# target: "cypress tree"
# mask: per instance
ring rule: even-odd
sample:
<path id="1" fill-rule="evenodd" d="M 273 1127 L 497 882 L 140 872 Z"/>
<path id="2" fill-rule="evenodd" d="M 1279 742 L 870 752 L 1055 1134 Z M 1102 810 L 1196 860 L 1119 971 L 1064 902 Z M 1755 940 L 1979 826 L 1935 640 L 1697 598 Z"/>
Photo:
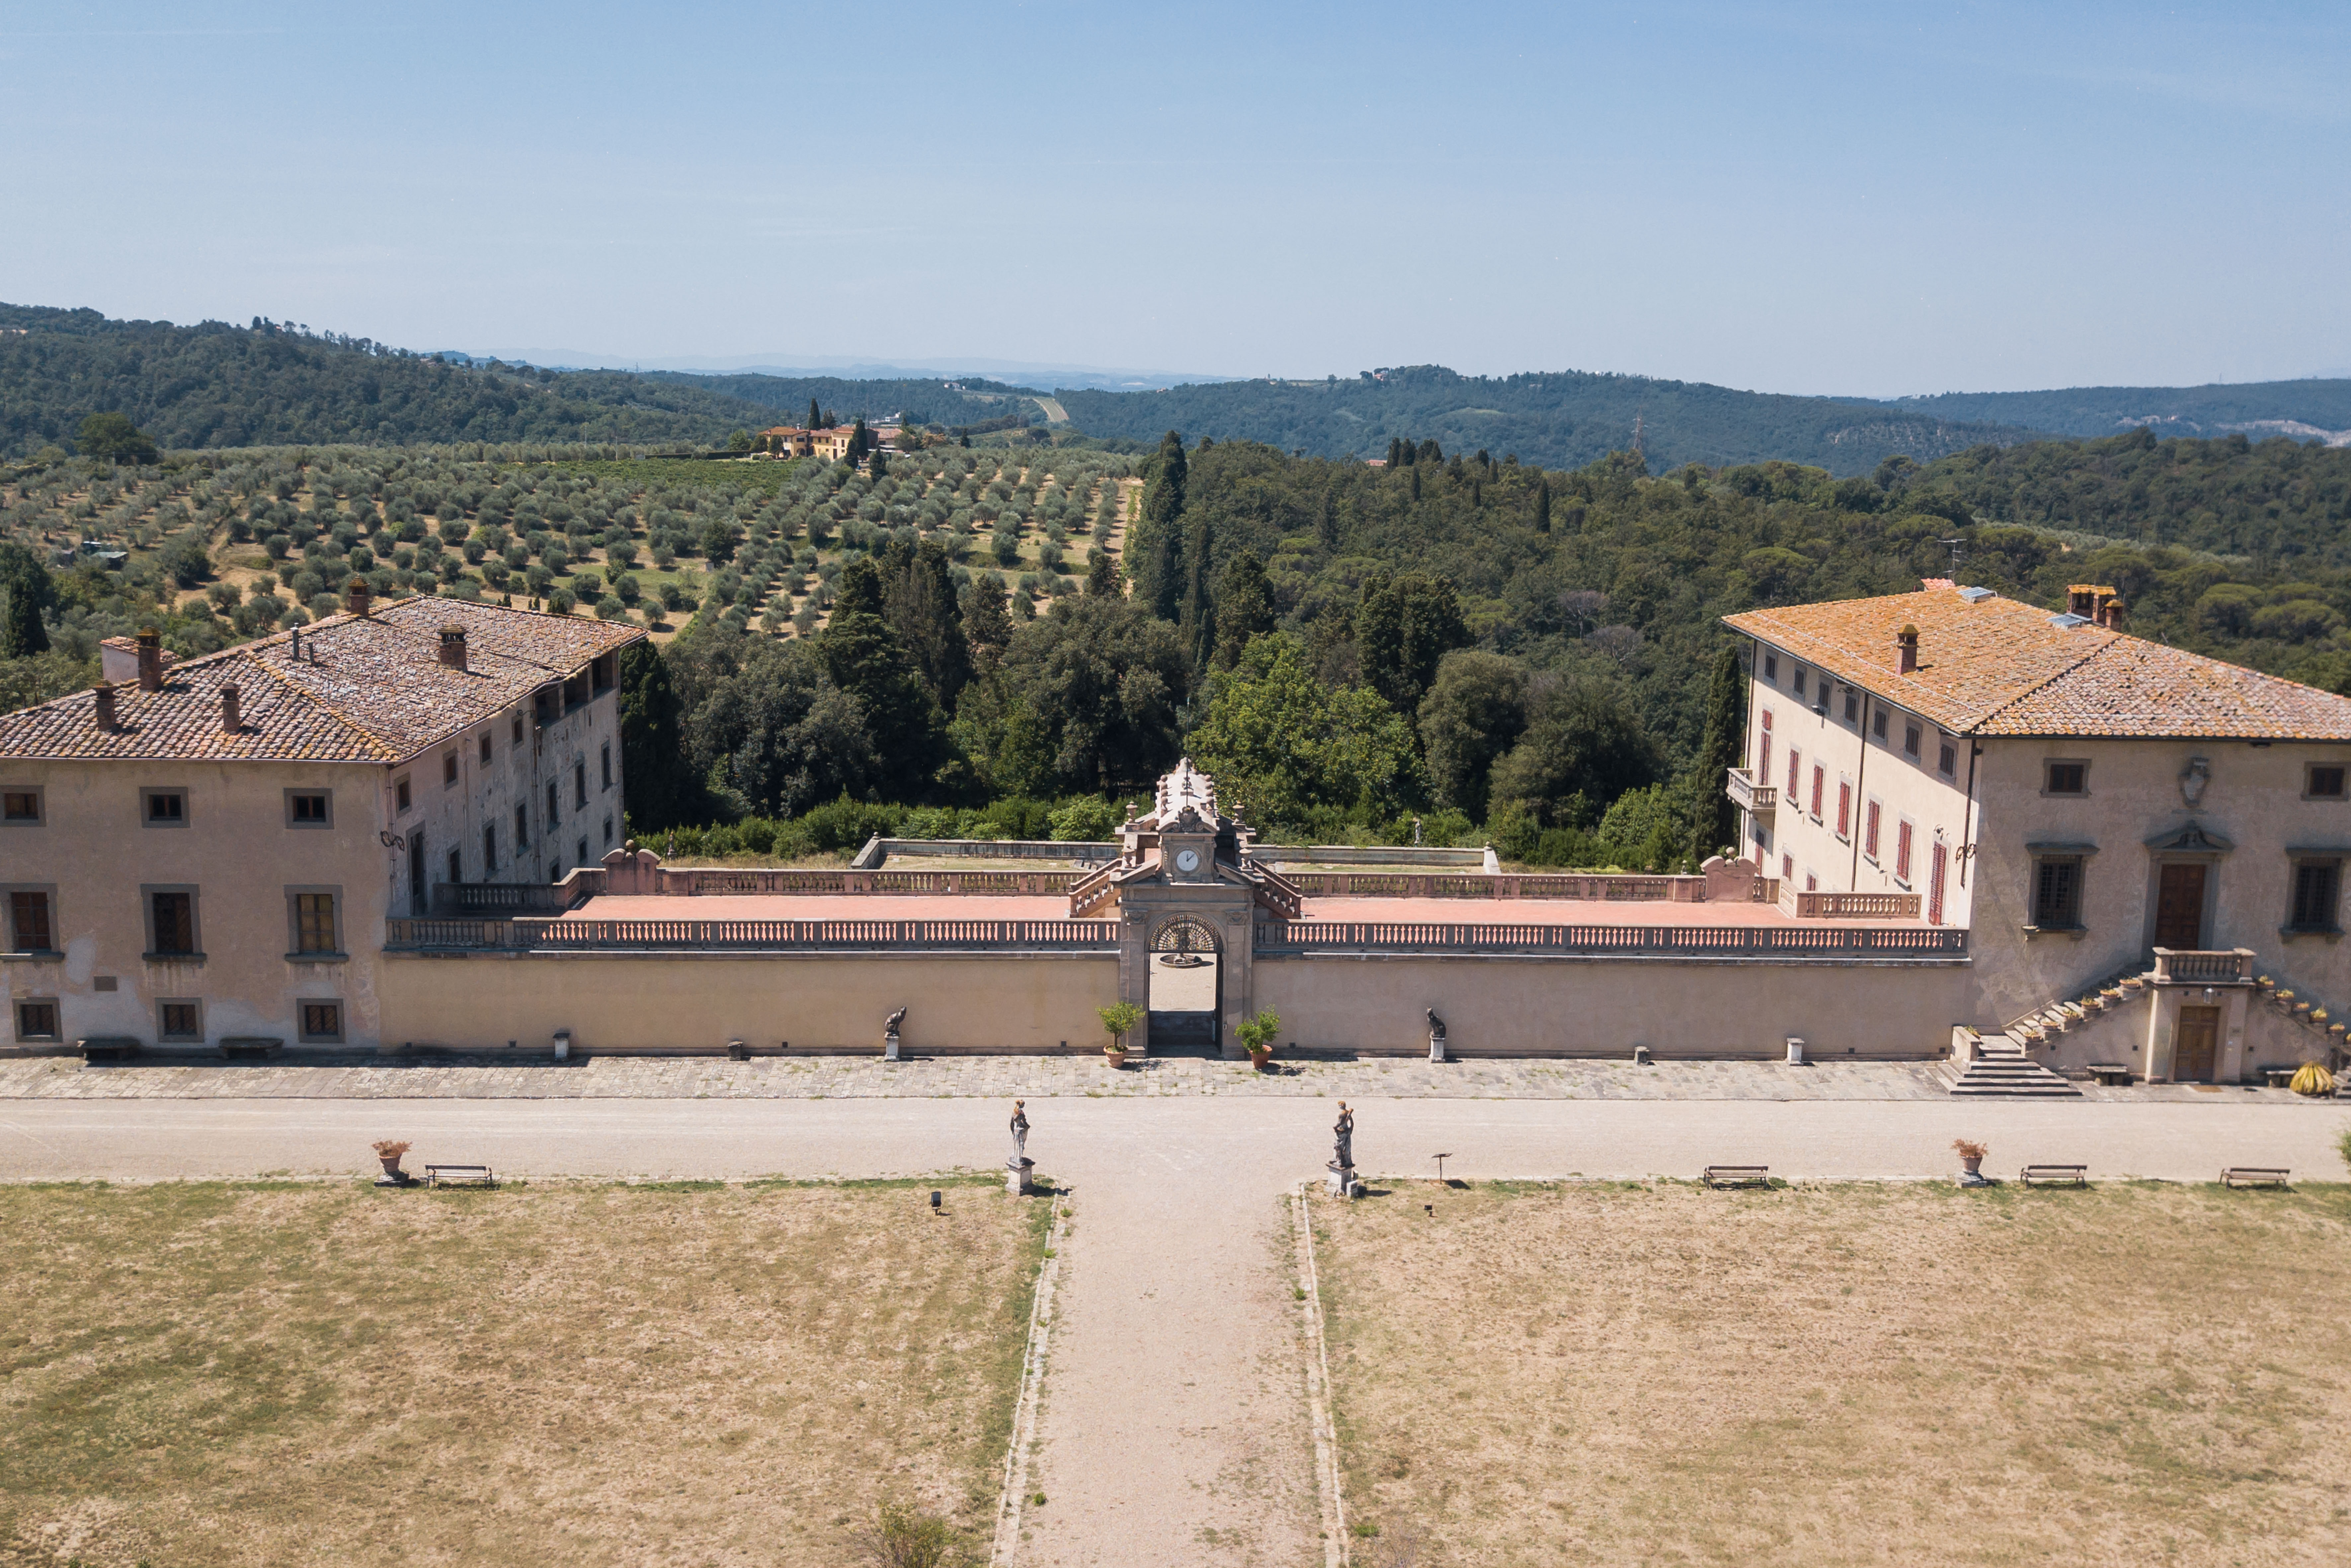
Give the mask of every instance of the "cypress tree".
<path id="1" fill-rule="evenodd" d="M 1104 545 L 1096 545 L 1090 553 L 1089 567 L 1084 587 L 1085 596 L 1092 598 L 1123 598 L 1123 574 L 1116 559 Z"/>
<path id="2" fill-rule="evenodd" d="M 855 561 L 839 577 L 831 619 L 818 640 L 820 653 L 833 684 L 860 701 L 878 753 L 893 778 L 904 780 L 904 796 L 926 794 L 937 760 L 937 713 L 908 653 L 886 622 L 884 588 L 881 571 L 872 558 Z"/>
<path id="3" fill-rule="evenodd" d="M 1180 434 L 1167 432 L 1146 476 L 1142 515 L 1134 531 L 1135 542 L 1129 548 L 1137 597 L 1158 619 L 1177 620 L 1187 587 L 1184 559 L 1185 539 L 1181 528 L 1189 471 Z"/>
<path id="4" fill-rule="evenodd" d="M 1185 549 L 1186 580 L 1180 624 L 1196 676 L 1207 671 L 1217 643 L 1214 601 L 1207 575 L 1212 550 L 1211 527 L 1206 511 L 1194 515 L 1187 528 Z"/>
<path id="5" fill-rule="evenodd" d="M 1537 532 L 1547 534 L 1551 529 L 1551 495 L 1546 478 L 1539 482 L 1534 517 L 1534 527 Z"/>
<path id="6" fill-rule="evenodd" d="M 624 648 L 620 657 L 618 702 L 628 813 L 632 828 L 640 833 L 702 818 L 699 781 L 695 778 L 680 729 L 681 704 L 664 655 L 649 642 L 637 642 Z"/>
<path id="7" fill-rule="evenodd" d="M 1410 480 L 1410 488 L 1411 499 L 1417 504 L 1422 498 L 1422 487 L 1419 469 L 1416 464 L 1411 468 Z"/>
<path id="8" fill-rule="evenodd" d="M 807 415 L 808 427 L 812 430 L 820 427 L 820 412 L 818 401 L 811 396 Z"/>
<path id="9" fill-rule="evenodd" d="M 1340 541 L 1336 504 L 1332 492 L 1326 488 L 1321 494 L 1317 530 L 1318 540 L 1325 549 L 1336 549 Z"/>
<path id="10" fill-rule="evenodd" d="M 920 676 L 942 711 L 950 712 L 971 674 L 970 653 L 951 569 L 943 543 L 931 538 L 912 548 L 893 538 L 882 554 L 880 567 L 883 583 L 884 619 L 910 655 Z"/>
<path id="11" fill-rule="evenodd" d="M 1216 664 L 1218 668 L 1232 669 L 1251 638 L 1275 629 L 1276 621 L 1262 563 L 1255 551 L 1244 549 L 1236 555 L 1227 568 L 1217 587 Z"/>
<path id="12" fill-rule="evenodd" d="M 963 623 L 975 668 L 983 673 L 995 669 L 1010 640 L 1013 629 L 1008 605 L 1008 591 L 999 574 L 991 571 L 979 574 L 972 582 Z"/>
<path id="13" fill-rule="evenodd" d="M 1736 813 L 1726 792 L 1725 773 L 1740 763 L 1744 739 L 1746 685 L 1735 650 L 1725 646 L 1715 660 L 1708 690 L 1706 725 L 1687 789 L 1688 853 L 1698 862 L 1729 846 L 1738 853 Z"/>
<path id="14" fill-rule="evenodd" d="M 48 651 L 50 644 L 40 612 L 54 602 L 55 588 L 47 570 L 29 549 L 11 541 L 0 541 L 0 657 L 23 657 Z"/>

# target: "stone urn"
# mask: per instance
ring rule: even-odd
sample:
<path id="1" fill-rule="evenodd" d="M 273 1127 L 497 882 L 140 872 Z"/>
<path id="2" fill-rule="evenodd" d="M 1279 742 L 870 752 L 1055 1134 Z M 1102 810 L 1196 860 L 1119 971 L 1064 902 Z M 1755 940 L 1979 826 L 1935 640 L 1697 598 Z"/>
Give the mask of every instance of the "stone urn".
<path id="1" fill-rule="evenodd" d="M 403 1186 L 409 1179 L 401 1167 L 402 1158 L 412 1146 L 407 1141 L 385 1140 L 374 1144 L 373 1148 L 379 1158 L 384 1184 Z"/>
<path id="2" fill-rule="evenodd" d="M 1980 1167 L 1984 1155 L 1968 1155 L 1961 1158 L 1964 1174 L 1970 1178 L 1980 1180 L 1981 1176 Z"/>

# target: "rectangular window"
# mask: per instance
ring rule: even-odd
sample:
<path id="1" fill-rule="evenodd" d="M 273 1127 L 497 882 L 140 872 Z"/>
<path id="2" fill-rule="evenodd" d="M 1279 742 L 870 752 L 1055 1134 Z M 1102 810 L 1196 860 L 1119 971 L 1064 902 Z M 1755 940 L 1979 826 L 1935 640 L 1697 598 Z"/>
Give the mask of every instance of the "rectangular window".
<path id="1" fill-rule="evenodd" d="M 331 792 L 321 790 L 288 789 L 285 793 L 287 825 L 290 828 L 331 828 Z"/>
<path id="2" fill-rule="evenodd" d="M 1928 925 L 1938 925 L 1943 924 L 1948 857 L 1947 845 L 1938 838 L 1932 846 L 1931 852 L 1927 918 Z"/>
<path id="3" fill-rule="evenodd" d="M 187 793 L 183 789 L 141 789 L 142 820 L 148 827 L 177 828 L 185 826 L 188 819 Z"/>
<path id="4" fill-rule="evenodd" d="M 158 1033 L 161 1040 L 168 1041 L 201 1041 L 204 1038 L 201 1001 L 192 999 L 165 999 L 158 1002 Z"/>
<path id="5" fill-rule="evenodd" d="M 53 998 L 27 998 L 17 1001 L 16 1008 L 16 1035 L 18 1041 L 56 1040 L 61 1037 L 58 1003 Z"/>
<path id="6" fill-rule="evenodd" d="M 2054 930 L 2075 929 L 2080 924 L 2083 859 L 2079 856 L 2053 855 L 2038 857 L 2033 861 L 2032 922 L 2036 928 Z"/>
<path id="7" fill-rule="evenodd" d="M 1776 684 L 1778 679 L 1778 668 L 1776 653 L 1766 653 L 1763 665 L 1764 680 Z"/>
<path id="8" fill-rule="evenodd" d="M 304 1000 L 299 1003 L 299 1031 L 301 1040 L 307 1042 L 338 1042 L 343 1039 L 342 1013 L 340 1002 L 333 1000 Z"/>
<path id="9" fill-rule="evenodd" d="M 1793 695 L 1800 698 L 1805 695 L 1807 684 L 1807 673 L 1804 667 L 1799 665 L 1792 671 L 1792 688 Z"/>
<path id="10" fill-rule="evenodd" d="M 1914 837 L 1914 825 L 1909 819 L 1901 819 L 1897 824 L 1895 874 L 1896 881 L 1907 884 L 1910 879 L 1912 852 Z"/>
<path id="11" fill-rule="evenodd" d="M 1817 892 L 1817 876 L 1808 872 L 1804 877 L 1805 885 L 1804 892 Z"/>
<path id="12" fill-rule="evenodd" d="M 603 841 L 608 848 L 611 846 L 614 841 L 614 829 L 612 818 L 609 815 L 603 819 L 602 827 Z"/>
<path id="13" fill-rule="evenodd" d="M 335 896 L 329 892 L 298 892 L 292 894 L 294 952 L 298 955 L 328 955 L 340 953 Z"/>
<path id="14" fill-rule="evenodd" d="M 578 841 L 575 864 L 585 866 L 589 859 L 589 843 L 587 839 L 583 837 Z"/>
<path id="15" fill-rule="evenodd" d="M 610 743 L 604 743 L 601 748 L 601 789 L 608 790 L 612 788 L 613 782 L 611 747 Z"/>
<path id="16" fill-rule="evenodd" d="M 1810 815 L 1815 822 L 1821 821 L 1823 814 L 1824 782 L 1824 767 L 1816 762 L 1812 768 L 1811 785 Z"/>
<path id="17" fill-rule="evenodd" d="M 461 852 L 454 848 L 448 852 L 446 860 L 447 880 L 452 884 L 463 883 Z"/>
<path id="18" fill-rule="evenodd" d="M 2338 929 L 2337 914 L 2341 862 L 2336 860 L 2302 860 L 2295 862 L 2290 929 L 2307 932 L 2331 932 Z"/>
<path id="19" fill-rule="evenodd" d="M 1841 840 L 1848 840 L 1850 836 L 1852 794 L 1852 785 L 1850 780 L 1841 779 L 1839 785 L 1835 834 Z"/>
<path id="20" fill-rule="evenodd" d="M 1957 748 L 1948 741 L 1940 745 L 1938 752 L 1938 771 L 1947 778 L 1956 778 Z"/>
<path id="21" fill-rule="evenodd" d="M 514 810 L 514 838 L 517 852 L 528 847 L 527 808 L 518 804 Z"/>
<path id="22" fill-rule="evenodd" d="M 2082 796 L 2086 794 L 2086 762 L 2053 760 L 2045 763 L 2044 793 L 2053 796 Z"/>
<path id="23" fill-rule="evenodd" d="M 586 769 L 583 762 L 575 762 L 575 809 L 584 810 L 588 804 L 588 791 Z"/>
<path id="24" fill-rule="evenodd" d="M 2341 800 L 2346 798 L 2346 768 L 2338 765 L 2313 765 L 2307 769 L 2305 794 L 2308 799 Z"/>
<path id="25" fill-rule="evenodd" d="M 1760 784 L 1768 785 L 1771 760 L 1771 733 L 1773 719 L 1772 711 L 1767 708 L 1761 711 L 1758 755 L 1755 778 Z"/>
<path id="26" fill-rule="evenodd" d="M 1886 709 L 1880 707 L 1873 710 L 1872 720 L 1872 730 L 1876 738 L 1881 742 L 1886 741 L 1888 732 L 1888 716 Z"/>
<path id="27" fill-rule="evenodd" d="M 1905 753 L 1914 758 L 1921 758 L 1922 732 L 1921 727 L 1916 724 L 1906 725 L 1904 747 Z"/>
<path id="28" fill-rule="evenodd" d="M 1881 802 L 1873 798 L 1867 801 L 1865 815 L 1865 832 L 1863 852 L 1865 857 L 1874 862 L 1877 860 L 1879 852 L 1882 808 Z"/>
<path id="29" fill-rule="evenodd" d="M 512 720 L 511 730 L 511 744 L 517 748 L 522 745 L 524 738 L 524 720 L 518 713 Z"/>
<path id="30" fill-rule="evenodd" d="M 16 825 L 39 825 L 43 820 L 43 795 L 38 789 L 11 789 L 0 792 L 0 822 Z"/>
<path id="31" fill-rule="evenodd" d="M 1794 873 L 1792 854 L 1783 853 L 1782 858 L 1781 879 L 1784 882 L 1792 881 Z"/>
<path id="32" fill-rule="evenodd" d="M 9 922 L 9 952 L 55 952 L 52 914 L 52 893 L 47 889 L 19 888 L 9 891 L 7 904 Z"/>
<path id="33" fill-rule="evenodd" d="M 485 880 L 489 880 L 497 867 L 496 824 L 486 824 L 483 831 L 483 841 Z"/>
<path id="34" fill-rule="evenodd" d="M 1857 691 L 1849 688 L 1845 691 L 1844 702 L 1844 717 L 1845 722 L 1852 724 L 1858 724 L 1860 706 L 1860 697 Z"/>
<path id="35" fill-rule="evenodd" d="M 479 737 L 479 762 L 486 767 L 492 761 L 493 752 L 493 741 L 491 733 L 486 730 Z"/>
<path id="36" fill-rule="evenodd" d="M 181 889 L 150 889 L 147 894 L 149 924 L 149 953 L 158 956 L 191 956 L 198 953 L 195 899 L 194 891 Z"/>
<path id="37" fill-rule="evenodd" d="M 444 788 L 453 787 L 458 782 L 459 768 L 457 753 L 453 749 L 444 754 Z"/>
<path id="38" fill-rule="evenodd" d="M 1791 810 L 1798 809 L 1800 799 L 1801 754 L 1798 750 L 1792 748 L 1789 755 L 1789 760 L 1786 790 Z"/>
<path id="39" fill-rule="evenodd" d="M 411 809 L 412 803 L 410 779 L 403 776 L 395 780 L 395 795 L 396 813 L 404 814 Z"/>
<path id="40" fill-rule="evenodd" d="M 551 827 L 559 821 L 559 785 L 551 779 L 547 786 L 547 817 Z"/>

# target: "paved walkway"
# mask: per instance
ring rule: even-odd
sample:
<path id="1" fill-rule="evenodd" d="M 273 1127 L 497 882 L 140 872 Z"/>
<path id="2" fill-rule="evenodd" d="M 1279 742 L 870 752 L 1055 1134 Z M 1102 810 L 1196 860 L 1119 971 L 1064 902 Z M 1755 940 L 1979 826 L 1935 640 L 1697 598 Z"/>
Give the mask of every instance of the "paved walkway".
<path id="1" fill-rule="evenodd" d="M 162 1099 L 210 1098 L 756 1099 L 1096 1097 L 1411 1098 L 1549 1100 L 1949 1101 L 1944 1080 L 1934 1062 L 1828 1062 L 1796 1068 L 1768 1061 L 1667 1062 L 1645 1068 L 1620 1061 L 1520 1059 L 1431 1063 L 1416 1058 L 1279 1061 L 1268 1071 L 1198 1056 L 1152 1058 L 1113 1072 L 1099 1056 L 938 1058 L 889 1063 L 869 1055 L 782 1059 L 590 1057 L 578 1061 L 369 1058 L 343 1065 L 196 1063 L 86 1066 L 76 1057 L 0 1060 L 0 1099 Z M 2154 1084 L 2115 1090 L 2083 1084 L 2085 1099 L 2107 1102 L 2285 1103 L 2295 1098 L 2284 1090 Z"/>
<path id="2" fill-rule="evenodd" d="M 1056 1322 L 1029 1486 L 1050 1500 L 1027 1514 L 1020 1568 L 1118 1568 L 1181 1563 L 1212 1568 L 1322 1568 L 1298 1314 L 1289 1301 L 1283 1193 L 1328 1158 L 1334 1103 L 1253 1089 L 1237 1095 L 1067 1096 L 1031 1102 L 1030 1153 L 1071 1194 Z M 444 1096 L 24 1097 L 0 1101 L 0 1179 L 230 1177 L 271 1173 L 358 1176 L 372 1170 L 371 1139 L 413 1139 L 412 1161 L 486 1160 L 509 1177 L 912 1175 L 955 1167 L 995 1168 L 1006 1151 L 1004 1100 L 898 1092 L 840 1099 Z M 1791 1178 L 1949 1176 L 1956 1134 L 1988 1141 L 1996 1175 L 2029 1160 L 2087 1161 L 2096 1179 L 2131 1175 L 2208 1182 L 2228 1163 L 2288 1166 L 2306 1178 L 2344 1179 L 2334 1143 L 2351 1124 L 2351 1106 L 2240 1092 L 2171 1103 L 1872 1100 L 1361 1097 L 1355 1149 L 1364 1171 L 1395 1176 L 1430 1175 L 1433 1152 L 1448 1150 L 1447 1174 L 1468 1177 L 1694 1176 L 1707 1162 L 1761 1162 Z M 65 1081 L 130 1082 L 147 1069 L 89 1073 L 68 1066 Z"/>

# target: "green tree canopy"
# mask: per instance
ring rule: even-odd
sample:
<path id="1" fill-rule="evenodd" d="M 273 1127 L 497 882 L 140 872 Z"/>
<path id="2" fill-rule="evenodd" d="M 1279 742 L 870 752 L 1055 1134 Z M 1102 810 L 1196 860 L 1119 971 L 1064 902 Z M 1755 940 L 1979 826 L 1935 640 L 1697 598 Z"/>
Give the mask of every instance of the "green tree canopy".
<path id="1" fill-rule="evenodd" d="M 89 414 L 81 423 L 76 445 L 82 455 L 115 462 L 141 464 L 154 462 L 159 452 L 153 440 L 139 430 L 128 415 L 116 411 Z"/>
<path id="2" fill-rule="evenodd" d="M 1432 799 L 1437 806 L 1458 808 L 1474 820 L 1483 821 L 1487 814 L 1490 772 L 1495 763 L 1510 749 L 1525 728 L 1528 672 L 1521 662 L 1479 651 L 1464 649 L 1447 653 L 1440 663 L 1436 679 L 1419 706 L 1418 718 Z"/>
<path id="3" fill-rule="evenodd" d="M 1217 777 L 1238 808 L 1262 826 L 1301 821 L 1315 807 L 1363 807 L 1379 817 L 1392 816 L 1419 799 L 1420 774 L 1411 726 L 1375 694 L 1361 688 L 1332 689 L 1316 676 L 1302 643 L 1290 633 L 1275 632 L 1252 640 L 1234 670 L 1212 681 L 1206 716 L 1189 737 L 1192 755 L 1204 769 Z"/>
<path id="4" fill-rule="evenodd" d="M 1452 582 L 1420 571 L 1406 571 L 1392 577 L 1383 570 L 1365 581 L 1356 619 L 1356 635 L 1364 678 L 1383 698 L 1405 712 L 1416 708 L 1436 674 L 1438 663 L 1446 653 L 1468 644 L 1470 639 Z"/>

